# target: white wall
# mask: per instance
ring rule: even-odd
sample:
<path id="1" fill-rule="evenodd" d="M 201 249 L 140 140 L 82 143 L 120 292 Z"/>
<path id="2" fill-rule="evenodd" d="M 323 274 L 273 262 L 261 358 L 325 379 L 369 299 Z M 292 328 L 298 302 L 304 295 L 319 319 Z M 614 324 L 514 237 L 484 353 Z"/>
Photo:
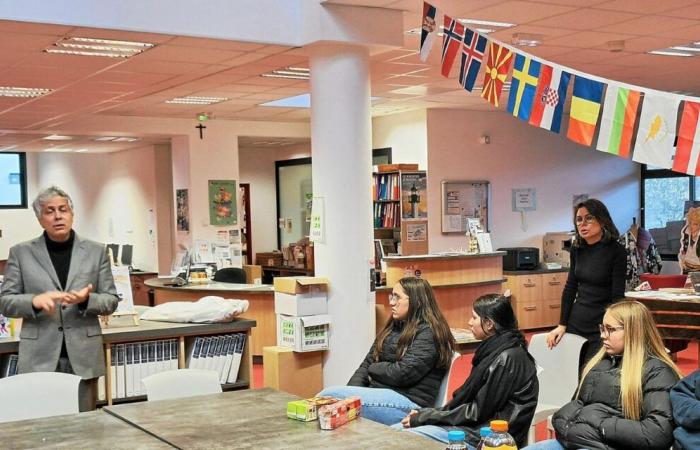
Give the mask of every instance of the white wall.
<path id="1" fill-rule="evenodd" d="M 127 151 L 105 154 L 28 153 L 28 193 L 30 202 L 41 189 L 53 184 L 59 186 L 71 195 L 75 205 L 75 215 L 74 228 L 81 236 L 101 242 L 127 243 L 134 245 L 133 265 L 139 269 L 158 270 L 156 242 L 156 213 L 154 151 L 152 145 Z M 10 247 L 15 244 L 40 235 L 42 230 L 30 208 L 23 210 L 0 211 L 0 228 L 6 228 L 0 241 L 0 259 L 6 258 Z"/>
<path id="2" fill-rule="evenodd" d="M 430 251 L 434 252 L 465 247 L 465 239 L 461 234 L 441 234 L 441 181 L 445 179 L 460 180 L 487 180 L 491 182 L 491 208 L 490 215 L 493 247 L 532 246 L 541 248 L 543 232 L 572 230 L 572 195 L 586 193 L 601 200 L 607 205 L 618 228 L 623 232 L 631 225 L 632 218 L 640 216 L 639 164 L 575 144 L 562 135 L 557 135 L 531 126 L 500 111 L 486 112 L 433 109 L 428 111 L 428 190 Z M 526 229 L 522 230 L 520 214 L 512 211 L 511 192 L 513 188 L 536 188 L 537 211 L 525 213 Z M 479 145 L 479 137 L 486 134 L 491 137 L 491 145 Z"/>
<path id="3" fill-rule="evenodd" d="M 373 149 L 392 147 L 392 163 L 419 163 L 419 170 L 428 170 L 428 143 L 427 110 L 419 110 L 379 117 L 372 120 Z"/>
<path id="4" fill-rule="evenodd" d="M 275 172 L 275 161 L 308 157 L 311 156 L 310 144 L 303 144 L 274 149 L 254 148 L 239 148 L 239 171 L 241 183 L 250 183 L 250 193 L 252 248 L 253 256 L 258 252 L 267 252 L 277 248 L 277 227 Z"/>

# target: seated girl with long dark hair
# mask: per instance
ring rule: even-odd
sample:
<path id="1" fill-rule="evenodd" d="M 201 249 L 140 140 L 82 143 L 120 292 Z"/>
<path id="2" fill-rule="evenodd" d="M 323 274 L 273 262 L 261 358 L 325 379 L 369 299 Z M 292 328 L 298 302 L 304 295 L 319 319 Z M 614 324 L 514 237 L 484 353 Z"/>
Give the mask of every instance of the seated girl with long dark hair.
<path id="1" fill-rule="evenodd" d="M 362 403 L 362 414 L 365 418 L 388 425 L 394 424 L 401 420 L 410 410 L 434 404 L 441 383 L 451 362 L 454 346 L 454 339 L 450 329 L 436 302 L 432 288 L 426 280 L 412 277 L 400 279 L 389 298 L 393 314 L 376 338 L 366 357 L 349 381 L 348 386 L 334 386 L 326 388 L 318 394 L 342 398 L 360 396 Z"/>
<path id="2" fill-rule="evenodd" d="M 524 445 L 536 407 L 538 395 L 537 369 L 533 359 L 526 349 L 527 343 L 518 326 L 509 298 L 498 294 L 480 296 L 474 303 L 472 317 L 469 323 L 475 338 L 482 340 L 474 354 L 471 373 L 462 386 L 455 390 L 452 400 L 442 408 L 424 408 L 413 411 L 401 421 L 405 429 L 448 443 L 448 430 L 461 429 L 465 432 L 468 445 L 475 446 L 479 443 L 479 429 L 495 419 L 501 419 L 509 422 L 509 432 L 520 446 Z"/>

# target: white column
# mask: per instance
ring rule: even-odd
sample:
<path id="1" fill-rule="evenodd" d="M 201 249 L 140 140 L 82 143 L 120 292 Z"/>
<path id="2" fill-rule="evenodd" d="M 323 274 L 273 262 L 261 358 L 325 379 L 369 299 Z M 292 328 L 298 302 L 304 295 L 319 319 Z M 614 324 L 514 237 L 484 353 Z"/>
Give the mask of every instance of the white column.
<path id="1" fill-rule="evenodd" d="M 370 261 L 373 256 L 372 243 L 373 234 L 371 188 L 371 128 L 369 62 L 368 50 L 364 47 L 338 44 L 321 44 L 313 48 L 310 59 L 311 81 L 311 102 L 312 168 L 314 196 L 325 198 L 325 243 L 315 244 L 316 275 L 329 277 L 330 283 L 328 306 L 332 318 L 330 348 L 326 353 L 323 370 L 325 386 L 345 384 L 366 354 L 374 338 L 375 316 L 375 296 L 369 290 Z"/>

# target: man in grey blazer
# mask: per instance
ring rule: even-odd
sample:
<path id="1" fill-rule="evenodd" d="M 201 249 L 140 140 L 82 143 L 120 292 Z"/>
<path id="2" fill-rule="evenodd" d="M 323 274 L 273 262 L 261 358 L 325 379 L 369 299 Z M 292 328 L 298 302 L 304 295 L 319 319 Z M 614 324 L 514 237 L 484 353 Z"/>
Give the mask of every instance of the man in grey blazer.
<path id="1" fill-rule="evenodd" d="M 10 250 L 0 297 L 0 314 L 23 319 L 20 336 L 18 373 L 56 371 L 76 374 L 82 378 L 80 385 L 80 411 L 95 409 L 98 377 L 106 373 L 99 315 L 108 315 L 116 310 L 118 299 L 105 246 L 78 236 L 72 229 L 74 211 L 72 200 L 63 190 L 53 186 L 39 193 L 32 205 L 39 222 L 44 229 L 43 236 L 14 246 Z"/>

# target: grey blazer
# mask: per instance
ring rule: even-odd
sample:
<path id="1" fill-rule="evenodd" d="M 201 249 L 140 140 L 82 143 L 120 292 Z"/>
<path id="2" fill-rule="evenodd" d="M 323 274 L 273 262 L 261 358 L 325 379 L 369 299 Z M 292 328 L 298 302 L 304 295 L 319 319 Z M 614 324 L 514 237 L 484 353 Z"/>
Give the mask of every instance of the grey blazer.
<path id="1" fill-rule="evenodd" d="M 49 255 L 43 235 L 35 239 L 13 246 L 10 250 L 0 297 L 0 315 L 23 319 L 20 335 L 18 373 L 46 371 L 56 371 L 64 336 L 68 355 L 74 373 L 84 379 L 99 377 L 105 373 L 105 364 L 100 324 L 97 315 L 109 315 L 117 309 L 118 298 L 105 246 L 86 239 L 81 239 L 76 233 L 65 291 L 79 290 L 91 283 L 94 290 L 83 304 L 58 307 L 53 315 L 41 310 L 37 312 L 32 305 L 32 297 L 47 291 L 62 291 L 60 284 Z"/>

